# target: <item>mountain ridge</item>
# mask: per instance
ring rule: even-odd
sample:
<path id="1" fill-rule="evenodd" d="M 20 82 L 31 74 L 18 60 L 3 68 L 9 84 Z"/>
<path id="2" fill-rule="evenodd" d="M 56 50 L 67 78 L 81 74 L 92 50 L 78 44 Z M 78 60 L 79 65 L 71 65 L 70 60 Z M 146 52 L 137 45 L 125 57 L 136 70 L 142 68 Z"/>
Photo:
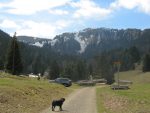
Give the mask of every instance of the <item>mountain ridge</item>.
<path id="1" fill-rule="evenodd" d="M 140 47 L 140 39 L 144 44 L 145 33 L 150 32 L 150 29 L 143 29 L 145 30 L 138 29 L 134 29 L 130 28 L 126 29 L 122 29 L 102 28 L 87 28 L 82 30 L 81 30 L 78 32 L 68 32 L 57 35 L 52 39 L 41 38 L 28 36 L 19 36 L 17 37 L 19 41 L 25 43 L 29 45 L 36 46 L 42 48 L 43 48 L 46 46 L 52 47 L 51 48 L 52 50 L 61 54 L 74 55 L 81 55 L 81 54 L 85 56 L 89 54 L 91 54 L 95 55 L 103 51 L 107 51 L 112 49 L 121 48 L 127 48 L 131 46 L 136 46 L 140 48 L 144 49 L 145 45 L 144 47 Z M 148 46 L 148 43 L 146 43 L 146 46 Z M 149 40 L 148 38 L 145 39 Z"/>
<path id="2" fill-rule="evenodd" d="M 59 51 L 59 49 L 62 49 L 57 47 L 61 45 L 59 44 L 63 44 L 63 45 L 68 41 L 69 43 L 73 43 L 72 45 L 74 45 L 74 43 L 79 43 L 75 45 L 77 45 L 78 46 L 76 50 L 76 53 L 83 53 L 88 45 L 94 44 L 94 42 L 97 46 L 101 41 L 114 40 L 116 40 L 121 39 L 119 38 L 124 36 L 119 36 L 119 33 L 124 32 L 124 35 L 132 35 L 133 32 L 140 32 L 143 30 L 137 29 L 119 29 L 103 28 L 97 28 L 93 29 L 91 28 L 87 28 L 78 32 L 68 33 L 70 32 L 63 33 L 54 37 L 54 39 L 49 39 L 37 38 L 31 43 L 32 42 L 27 42 L 23 39 L 19 39 L 19 41 L 25 42 L 30 44 L 32 45 L 36 45 L 34 44 L 41 41 L 44 46 L 44 42 L 43 44 L 42 40 L 45 41 L 46 44 L 50 44 L 56 51 Z M 132 38 L 127 40 L 132 40 L 133 36 L 132 36 L 127 37 L 127 38 Z M 33 40 L 36 37 L 32 37 Z M 19 36 L 17 37 L 21 37 L 23 36 Z M 39 39 L 41 40 L 36 40 Z M 65 48 L 67 47 L 62 47 Z M 131 31 L 132 33 L 130 33 Z M 27 39 L 27 36 L 26 37 Z"/>

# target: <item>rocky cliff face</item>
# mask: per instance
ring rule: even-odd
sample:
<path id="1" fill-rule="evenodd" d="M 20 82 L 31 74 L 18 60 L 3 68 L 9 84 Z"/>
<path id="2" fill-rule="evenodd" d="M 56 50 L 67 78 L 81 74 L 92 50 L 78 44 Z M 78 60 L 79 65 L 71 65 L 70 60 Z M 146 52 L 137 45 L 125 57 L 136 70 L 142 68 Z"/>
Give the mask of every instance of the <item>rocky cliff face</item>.
<path id="1" fill-rule="evenodd" d="M 141 37 L 142 31 L 138 29 L 132 29 L 122 30 L 114 29 L 101 28 L 97 29 L 85 29 L 76 33 L 65 33 L 61 35 L 56 36 L 51 42 L 51 45 L 54 50 L 60 52 L 68 54 L 85 54 L 96 53 L 107 50 L 123 47 L 124 48 L 125 46 L 125 48 L 133 45 L 135 41 Z"/>

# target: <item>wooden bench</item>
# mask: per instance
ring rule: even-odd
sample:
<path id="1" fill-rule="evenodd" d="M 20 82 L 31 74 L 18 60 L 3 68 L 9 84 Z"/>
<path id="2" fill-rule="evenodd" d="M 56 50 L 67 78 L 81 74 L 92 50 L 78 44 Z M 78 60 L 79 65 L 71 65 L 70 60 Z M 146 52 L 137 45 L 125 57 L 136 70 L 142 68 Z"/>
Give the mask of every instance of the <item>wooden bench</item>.
<path id="1" fill-rule="evenodd" d="M 129 86 L 127 85 L 111 85 L 111 89 L 116 90 L 125 90 L 129 89 Z"/>
<path id="2" fill-rule="evenodd" d="M 95 86 L 93 85 L 97 84 L 92 81 L 86 80 L 81 80 L 83 81 L 78 81 L 77 84 L 79 84 L 81 86 Z"/>

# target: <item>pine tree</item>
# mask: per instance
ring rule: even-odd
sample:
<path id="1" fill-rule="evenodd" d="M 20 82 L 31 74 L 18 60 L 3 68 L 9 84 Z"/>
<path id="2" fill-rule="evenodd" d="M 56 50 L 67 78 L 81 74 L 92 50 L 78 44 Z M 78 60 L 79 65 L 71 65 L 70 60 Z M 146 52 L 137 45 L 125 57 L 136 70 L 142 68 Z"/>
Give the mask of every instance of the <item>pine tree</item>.
<path id="1" fill-rule="evenodd" d="M 65 76 L 68 76 L 72 77 L 73 71 L 72 66 L 73 68 L 72 64 L 70 64 L 68 63 L 65 67 L 64 72 Z"/>
<path id="2" fill-rule="evenodd" d="M 57 62 L 54 60 L 51 65 L 50 71 L 49 74 L 49 78 L 52 79 L 57 79 L 55 78 L 59 77 L 60 72 L 60 68 Z"/>
<path id="3" fill-rule="evenodd" d="M 140 55 L 139 51 L 137 47 L 133 46 L 134 47 L 129 48 L 129 52 L 132 58 L 133 63 L 135 63 L 139 61 L 140 59 Z"/>
<path id="4" fill-rule="evenodd" d="M 18 75 L 22 72 L 23 68 L 23 67 L 20 54 L 19 47 L 16 36 L 16 33 L 15 33 L 11 41 L 11 43 L 8 50 L 7 57 L 6 66 L 6 70 L 10 73 L 14 75 Z"/>
<path id="5" fill-rule="evenodd" d="M 37 56 L 36 54 L 32 64 L 33 68 L 32 72 L 35 74 L 40 74 L 38 73 L 42 74 L 44 66 L 42 65 L 41 56 L 42 55 L 37 54 Z"/>
<path id="6" fill-rule="evenodd" d="M 76 80 L 80 80 L 88 78 L 86 76 L 86 66 L 85 62 L 81 60 L 82 61 L 78 61 L 76 67 L 76 71 L 77 75 L 76 76 Z"/>
<path id="7" fill-rule="evenodd" d="M 0 59 L 0 70 L 3 70 L 4 68 L 4 64 L 1 58 Z"/>
<path id="8" fill-rule="evenodd" d="M 94 74 L 93 73 L 93 68 L 92 64 L 89 64 L 88 69 L 89 76 L 90 75 Z"/>
<path id="9" fill-rule="evenodd" d="M 98 71 L 101 77 L 106 79 L 107 80 L 107 84 L 112 84 L 114 81 L 114 75 L 111 59 L 110 60 L 109 55 L 106 53 L 101 54 L 97 59 L 96 58 L 98 65 Z"/>
<path id="10" fill-rule="evenodd" d="M 148 54 L 146 54 L 143 61 L 143 72 L 145 72 L 150 71 L 150 55 Z"/>

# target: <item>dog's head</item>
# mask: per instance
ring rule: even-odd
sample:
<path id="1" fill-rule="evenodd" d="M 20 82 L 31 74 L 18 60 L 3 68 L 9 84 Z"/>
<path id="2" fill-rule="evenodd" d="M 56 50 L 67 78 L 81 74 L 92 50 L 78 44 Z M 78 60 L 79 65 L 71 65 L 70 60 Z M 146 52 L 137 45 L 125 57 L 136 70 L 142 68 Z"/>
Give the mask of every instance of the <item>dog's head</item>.
<path id="1" fill-rule="evenodd" d="M 63 98 L 59 99 L 63 102 L 65 101 L 65 98 Z"/>

